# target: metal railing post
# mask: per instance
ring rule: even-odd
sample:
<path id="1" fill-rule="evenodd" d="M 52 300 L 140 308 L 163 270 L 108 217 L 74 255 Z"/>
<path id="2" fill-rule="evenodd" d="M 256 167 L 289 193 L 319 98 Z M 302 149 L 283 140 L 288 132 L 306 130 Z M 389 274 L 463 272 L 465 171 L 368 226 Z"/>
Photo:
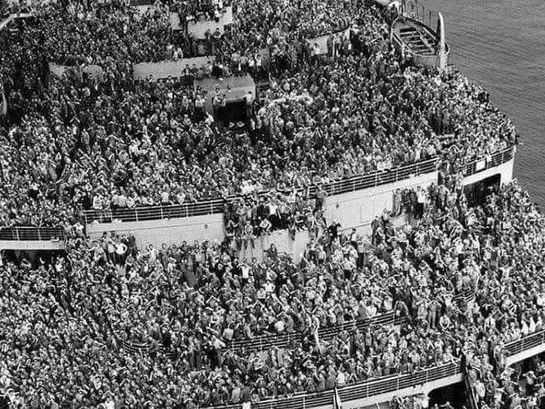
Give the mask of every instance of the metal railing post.
<path id="1" fill-rule="evenodd" d="M 136 222 L 137 222 L 139 221 L 138 216 L 138 209 L 136 208 L 134 209 Z"/>
<path id="2" fill-rule="evenodd" d="M 18 241 L 20 241 L 19 230 L 18 228 L 15 229 L 17 240 Z"/>
<path id="3" fill-rule="evenodd" d="M 41 234 L 40 230 L 41 230 L 38 226 L 37 231 L 38 241 L 41 241 Z"/>

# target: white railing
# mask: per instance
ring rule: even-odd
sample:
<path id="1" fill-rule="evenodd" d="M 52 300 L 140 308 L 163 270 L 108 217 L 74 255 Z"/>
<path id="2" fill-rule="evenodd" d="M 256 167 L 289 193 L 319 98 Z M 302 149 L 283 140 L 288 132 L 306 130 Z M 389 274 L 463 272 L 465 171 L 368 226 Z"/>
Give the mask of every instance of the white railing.
<path id="1" fill-rule="evenodd" d="M 445 380 L 456 375 L 462 375 L 460 359 L 455 362 L 447 363 L 420 370 L 411 374 L 400 374 L 371 379 L 338 389 L 342 402 L 358 400 L 394 392 L 413 387 L 424 385 L 430 382 Z M 333 406 L 333 389 L 324 392 L 314 393 L 298 393 L 290 397 L 265 400 L 251 405 L 252 409 L 302 409 L 326 406 Z M 505 345 L 505 350 L 508 356 L 512 356 L 545 343 L 545 331 L 541 331 L 515 341 L 510 342 Z M 234 405 L 216 406 L 215 409 L 240 409 L 242 405 Z"/>
<path id="2" fill-rule="evenodd" d="M 84 214 L 86 223 L 96 222 L 107 223 L 117 220 L 124 222 L 133 222 L 171 218 L 188 217 L 211 214 L 222 213 L 226 203 L 238 197 L 233 196 L 225 199 L 217 198 L 199 202 L 179 205 L 137 207 L 133 209 L 103 210 L 86 210 Z M 428 160 L 387 170 L 378 171 L 367 174 L 344 179 L 324 185 L 323 188 L 328 196 L 366 189 L 400 181 L 423 174 L 434 172 L 437 168 L 438 158 Z M 308 191 L 310 196 L 316 195 L 318 187 L 313 184 Z"/>
<path id="3" fill-rule="evenodd" d="M 152 206 L 138 207 L 131 209 L 103 210 L 90 210 L 84 211 L 85 223 L 95 222 L 104 223 L 110 223 L 115 220 L 123 222 L 134 222 L 188 217 L 222 213 L 226 204 L 238 196 L 232 196 L 224 199 L 219 198 L 179 205 Z M 367 174 L 340 180 L 324 185 L 323 189 L 328 196 L 336 195 L 380 186 L 408 179 L 420 175 L 435 172 L 439 163 L 439 157 L 387 170 L 378 171 Z M 475 160 L 461 166 L 460 171 L 465 177 L 491 168 L 507 162 L 513 158 L 515 149 L 513 146 L 492 155 L 489 160 L 483 159 Z M 312 185 L 308 191 L 311 198 L 318 190 L 318 186 Z"/>

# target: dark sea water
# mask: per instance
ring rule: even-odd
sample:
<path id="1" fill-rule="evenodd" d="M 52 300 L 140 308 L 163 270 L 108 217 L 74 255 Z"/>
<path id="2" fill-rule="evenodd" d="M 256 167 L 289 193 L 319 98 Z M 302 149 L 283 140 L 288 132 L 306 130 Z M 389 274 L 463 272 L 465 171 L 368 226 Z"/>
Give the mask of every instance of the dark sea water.
<path id="1" fill-rule="evenodd" d="M 545 0 L 420 0 L 427 8 L 442 12 L 445 18 L 447 41 L 451 47 L 451 60 L 465 76 L 487 88 L 495 105 L 511 117 L 515 123 L 523 145 L 519 147 L 515 162 L 515 176 L 524 187 L 530 191 L 534 201 L 540 205 L 541 210 L 545 211 Z"/>

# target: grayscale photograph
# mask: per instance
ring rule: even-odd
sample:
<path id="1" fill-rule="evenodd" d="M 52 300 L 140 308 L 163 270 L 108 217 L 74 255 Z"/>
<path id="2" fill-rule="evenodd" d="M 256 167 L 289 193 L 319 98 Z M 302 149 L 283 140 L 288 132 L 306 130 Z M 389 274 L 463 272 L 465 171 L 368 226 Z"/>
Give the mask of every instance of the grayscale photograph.
<path id="1" fill-rule="evenodd" d="M 0 409 L 545 409 L 545 215 L 545 142 L 545 0 L 0 0 Z"/>

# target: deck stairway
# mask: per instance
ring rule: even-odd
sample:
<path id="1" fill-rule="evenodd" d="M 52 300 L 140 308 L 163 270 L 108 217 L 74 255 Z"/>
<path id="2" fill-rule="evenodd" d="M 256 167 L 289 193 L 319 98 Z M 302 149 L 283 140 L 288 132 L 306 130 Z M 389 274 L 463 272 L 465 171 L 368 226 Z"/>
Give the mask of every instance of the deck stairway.
<path id="1" fill-rule="evenodd" d="M 425 30 L 419 30 L 415 27 L 410 26 L 401 28 L 399 33 L 402 41 L 410 48 L 413 53 L 421 55 L 433 55 L 436 53 L 435 46 L 435 40 L 433 36 Z"/>

